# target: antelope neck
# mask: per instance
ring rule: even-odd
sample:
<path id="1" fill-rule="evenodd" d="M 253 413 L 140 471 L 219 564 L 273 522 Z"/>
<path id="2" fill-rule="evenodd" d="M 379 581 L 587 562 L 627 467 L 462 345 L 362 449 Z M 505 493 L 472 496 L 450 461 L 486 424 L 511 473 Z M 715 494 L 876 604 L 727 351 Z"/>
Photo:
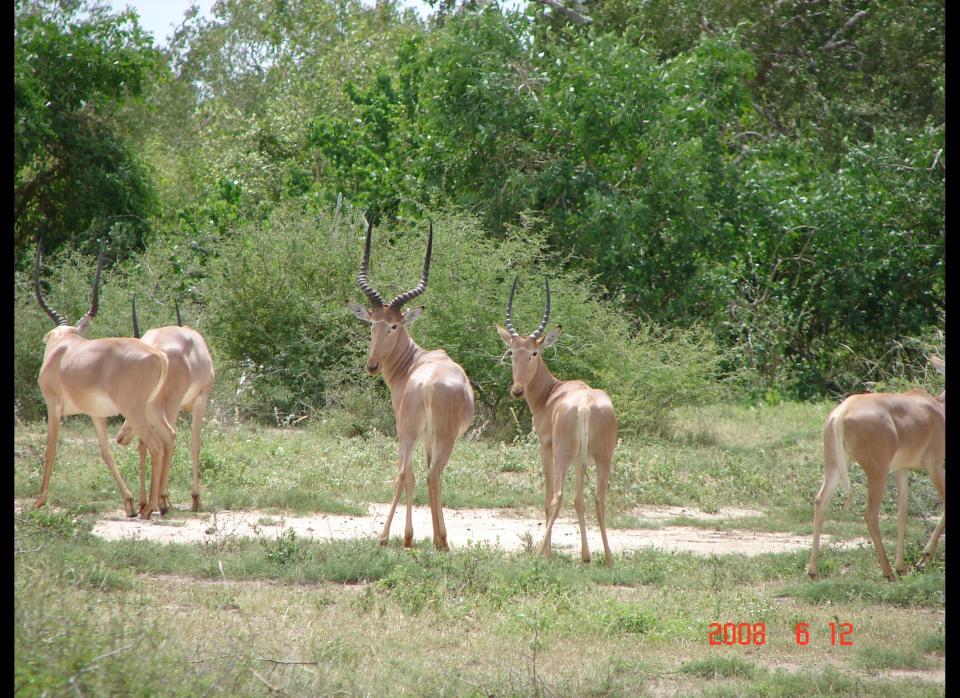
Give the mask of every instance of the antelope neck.
<path id="1" fill-rule="evenodd" d="M 532 413 L 536 413 L 545 403 L 551 393 L 561 382 L 555 378 L 546 365 L 544 361 L 540 357 L 535 375 L 526 388 L 524 397 Z"/>
<path id="2" fill-rule="evenodd" d="M 381 372 L 391 391 L 405 379 L 411 366 L 420 354 L 424 353 L 423 349 L 416 344 L 406 331 L 405 327 L 401 326 L 400 334 L 392 351 L 383 358 Z"/>

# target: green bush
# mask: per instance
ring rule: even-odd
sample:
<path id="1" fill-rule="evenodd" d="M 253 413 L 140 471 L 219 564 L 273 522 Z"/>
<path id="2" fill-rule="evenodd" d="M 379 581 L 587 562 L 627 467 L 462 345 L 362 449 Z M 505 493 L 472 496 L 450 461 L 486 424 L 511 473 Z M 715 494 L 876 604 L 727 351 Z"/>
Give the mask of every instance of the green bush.
<path id="1" fill-rule="evenodd" d="M 542 277 L 550 276 L 553 304 L 551 322 L 564 325 L 559 341 L 546 357 L 550 369 L 561 379 L 580 378 L 611 393 L 624 431 L 657 427 L 672 407 L 701 400 L 712 391 L 719 354 L 708 333 L 695 330 L 665 332 L 648 323 L 634 328 L 629 317 L 604 300 L 597 283 L 578 272 L 565 270 L 551 255 L 543 236 L 533 232 L 530 220 L 509 231 L 502 243 L 485 237 L 477 219 L 450 209 L 433 213 L 435 241 L 428 290 L 418 301 L 427 307 L 423 317 L 409 329 L 413 338 L 425 349 L 442 348 L 463 367 L 475 388 L 478 422 L 498 434 L 514 428 L 509 395 L 510 368 L 493 324 L 504 322 L 504 307 L 515 273 L 522 277 L 515 302 L 514 322 L 519 331 L 529 333 L 538 325 L 543 310 Z M 337 221 L 328 210 L 312 212 L 282 207 L 262 225 L 251 224 L 223 243 L 218 259 L 212 263 L 205 293 L 208 304 L 209 340 L 223 358 L 244 370 L 244 383 L 238 387 L 245 414 L 270 421 L 334 407 L 356 415 L 347 421 L 360 432 L 373 426 L 388 432 L 394 424 L 384 383 L 361 372 L 369 343 L 369 328 L 349 315 L 346 300 L 365 300 L 355 281 L 363 245 L 363 227 L 358 214 L 345 208 Z M 386 299 L 414 286 L 419 278 L 426 241 L 426 221 L 374 228 L 370 280 Z M 526 407 L 516 410 L 522 431 L 530 427 Z"/>

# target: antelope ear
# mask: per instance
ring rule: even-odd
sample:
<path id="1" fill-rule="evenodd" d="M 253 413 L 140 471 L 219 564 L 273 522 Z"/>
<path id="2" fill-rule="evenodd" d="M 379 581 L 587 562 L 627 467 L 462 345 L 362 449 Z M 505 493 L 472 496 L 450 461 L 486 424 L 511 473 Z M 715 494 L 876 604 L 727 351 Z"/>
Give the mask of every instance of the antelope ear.
<path id="1" fill-rule="evenodd" d="M 561 331 L 561 325 L 557 325 L 554 329 L 548 332 L 540 341 L 540 347 L 544 349 L 550 346 L 555 342 Z"/>
<path id="2" fill-rule="evenodd" d="M 365 307 L 349 300 L 346 304 L 350 311 L 359 319 L 368 323 L 372 321 L 370 311 Z"/>
<path id="3" fill-rule="evenodd" d="M 403 314 L 403 322 L 408 325 L 411 324 L 419 318 L 425 309 L 425 306 L 417 306 L 405 310 Z"/>
<path id="4" fill-rule="evenodd" d="M 934 367 L 939 373 L 945 377 L 945 361 L 934 355 L 930 355 L 929 360 Z"/>
<path id="5" fill-rule="evenodd" d="M 509 332 L 498 324 L 495 324 L 498 333 L 503 342 L 509 347 L 511 343 L 511 336 Z"/>

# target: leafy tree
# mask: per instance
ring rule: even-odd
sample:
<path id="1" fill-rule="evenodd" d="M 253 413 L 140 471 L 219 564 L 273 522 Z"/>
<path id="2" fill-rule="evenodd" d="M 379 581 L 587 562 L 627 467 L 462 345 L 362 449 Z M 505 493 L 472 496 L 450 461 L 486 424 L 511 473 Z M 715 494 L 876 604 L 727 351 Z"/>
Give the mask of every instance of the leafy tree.
<path id="1" fill-rule="evenodd" d="M 14 172 L 14 248 L 18 259 L 32 240 L 42 235 L 49 251 L 69 242 L 76 244 L 105 234 L 109 229 L 125 250 L 143 246 L 157 204 L 147 166 L 121 134 L 116 113 L 125 100 L 142 94 L 146 80 L 163 73 L 160 53 L 152 47 L 150 36 L 143 33 L 133 12 L 110 13 L 109 6 L 82 1 L 55 2 L 18 0 L 15 6 Z"/>

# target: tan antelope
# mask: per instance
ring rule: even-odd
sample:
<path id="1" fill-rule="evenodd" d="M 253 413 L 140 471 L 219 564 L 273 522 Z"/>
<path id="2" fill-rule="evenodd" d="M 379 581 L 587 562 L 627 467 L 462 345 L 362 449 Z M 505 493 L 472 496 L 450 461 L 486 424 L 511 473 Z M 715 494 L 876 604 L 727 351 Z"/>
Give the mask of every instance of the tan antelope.
<path id="1" fill-rule="evenodd" d="M 846 490 L 850 489 L 848 467 L 850 462 L 858 462 L 863 469 L 867 479 L 868 499 L 864 516 L 884 577 L 891 581 L 895 579 L 884 548 L 879 527 L 879 513 L 889 470 L 895 472 L 897 488 L 898 530 L 895 569 L 900 575 L 909 569 L 904 561 L 904 538 L 908 512 L 908 470 L 925 468 L 945 505 L 944 459 L 945 455 L 945 390 L 935 397 L 923 390 L 915 389 L 902 393 L 869 393 L 850 396 L 829 414 L 824 427 L 824 454 L 825 466 L 822 486 L 815 500 L 813 548 L 805 571 L 814 579 L 818 576 L 819 540 L 829 500 L 841 479 Z M 933 559 L 939 539 L 944 530 L 944 513 L 924 549 L 918 568 Z M 929 359 L 939 373 L 945 375 L 945 362 L 932 354 Z"/>
<path id="2" fill-rule="evenodd" d="M 528 337 L 521 336 L 514 328 L 511 320 L 512 304 L 517 283 L 515 279 L 506 308 L 506 329 L 496 324 L 496 329 L 507 347 L 511 358 L 513 382 L 511 392 L 515 399 L 525 398 L 533 416 L 534 427 L 538 435 L 544 474 L 546 529 L 539 553 L 551 556 L 551 532 L 560 510 L 563 486 L 569 465 L 576 464 L 576 489 L 575 504 L 581 536 L 581 560 L 589 563 L 591 558 L 586 537 L 583 488 L 587 461 L 593 461 L 597 466 L 596 507 L 607 567 L 613 564 L 605 527 L 605 498 L 611 472 L 613 454 L 617 439 L 617 422 L 610 398 L 603 390 L 593 389 L 581 380 L 561 381 L 554 377 L 543 361 L 542 351 L 554 343 L 561 330 L 560 324 L 544 336 L 550 313 L 550 286 L 546 278 L 546 307 L 540 326 Z"/>
<path id="3" fill-rule="evenodd" d="M 349 301 L 348 306 L 355 316 L 371 325 L 371 346 L 365 369 L 370 376 L 381 372 L 390 390 L 399 447 L 399 470 L 395 485 L 395 493 L 380 539 L 381 544 L 387 544 L 392 519 L 401 494 L 405 489 L 407 502 L 404 547 L 411 547 L 413 539 L 412 511 L 415 479 L 411 461 L 417 441 L 423 442 L 429 472 L 427 478 L 429 502 L 432 516 L 434 545 L 440 550 L 449 550 L 442 509 L 441 477 L 458 437 L 466 431 L 473 417 L 474 405 L 473 391 L 464 370 L 442 350 L 424 350 L 408 335 L 407 326 L 416 320 L 424 310 L 423 306 L 402 310 L 402 306 L 424 292 L 427 283 L 433 240 L 431 224 L 421 280 L 417 286 L 386 303 L 367 280 L 370 253 L 372 223 L 367 226 L 364 254 L 358 277 L 358 284 L 372 304 L 370 309 Z"/>
<path id="4" fill-rule="evenodd" d="M 200 511 L 199 467 L 200 442 L 202 422 L 215 379 L 215 373 L 210 353 L 202 336 L 192 328 L 183 326 L 178 304 L 175 304 L 178 324 L 150 329 L 143 336 L 141 340 L 165 353 L 169 361 L 166 383 L 160 399 L 167 421 L 175 425 L 179 413 L 185 410 L 192 413 L 192 436 L 191 451 L 193 468 L 192 493 L 192 511 Z M 168 489 L 170 473 L 169 465 L 161 477 L 159 500 L 161 514 L 165 514 L 169 507 Z M 141 506 L 145 505 L 145 464 L 147 447 L 141 438 L 139 445 L 140 473 L 140 496 Z M 134 437 L 134 432 L 129 422 L 124 422 L 117 436 L 117 442 L 122 446 L 128 445 Z M 134 336 L 140 338 L 136 313 L 135 298 L 132 298 L 132 317 Z"/>
<path id="5" fill-rule="evenodd" d="M 172 452 L 174 431 L 165 418 L 159 400 L 167 374 L 168 360 L 165 354 L 138 339 L 128 338 L 106 338 L 89 340 L 81 336 L 97 313 L 100 274 L 103 262 L 102 243 L 94 283 L 90 309 L 75 327 L 69 326 L 65 318 L 46 304 L 42 296 L 39 281 L 42 242 L 38 245 L 35 269 L 35 294 L 40 306 L 57 326 L 44 336 L 45 350 L 38 383 L 47 405 L 48 431 L 44 460 L 44 472 L 37 507 L 44 505 L 55 455 L 61 416 L 87 413 L 93 422 L 102 455 L 120 490 L 127 516 L 136 516 L 133 498 L 116 466 L 107 441 L 106 418 L 121 414 L 127 419 L 133 432 L 143 440 L 155 463 L 162 463 Z M 150 500 L 140 511 L 141 518 L 147 518 L 158 505 L 159 477 L 152 473 Z"/>

